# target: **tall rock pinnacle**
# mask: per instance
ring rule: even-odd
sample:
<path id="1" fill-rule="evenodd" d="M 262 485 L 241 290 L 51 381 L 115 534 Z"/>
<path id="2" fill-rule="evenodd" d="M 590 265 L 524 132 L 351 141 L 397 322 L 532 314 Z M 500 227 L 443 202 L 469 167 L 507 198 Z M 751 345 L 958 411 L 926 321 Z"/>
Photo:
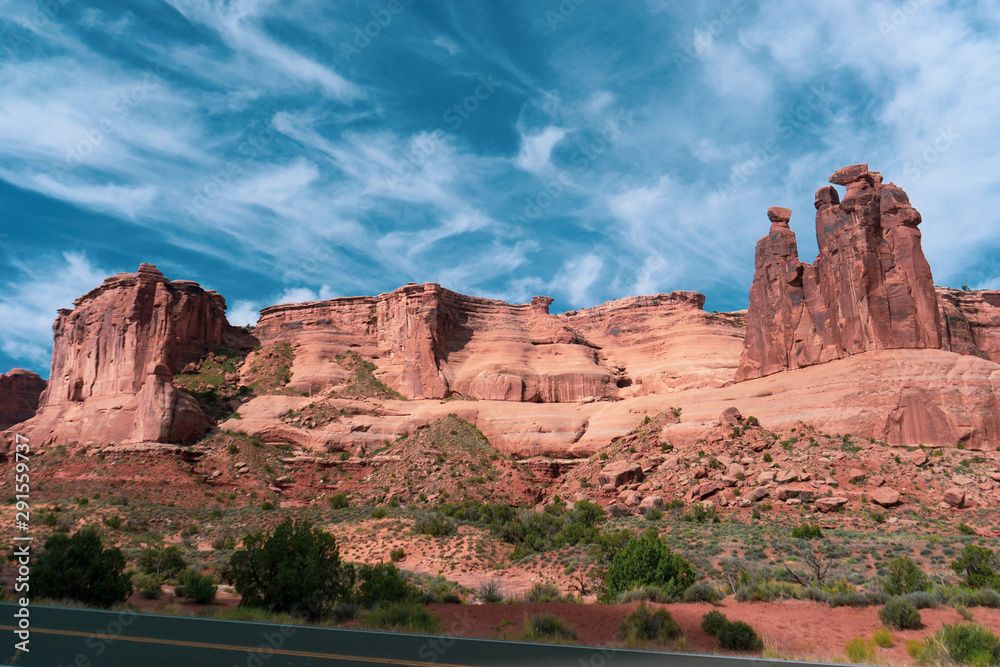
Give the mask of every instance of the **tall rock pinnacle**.
<path id="1" fill-rule="evenodd" d="M 735 379 L 740 381 L 837 359 L 869 350 L 941 347 L 937 301 L 930 268 L 921 250 L 919 225 L 921 218 L 903 190 L 892 183 L 883 184 L 881 174 L 868 170 L 867 163 L 842 168 L 829 177 L 832 184 L 847 186 L 843 202 L 834 186 L 820 187 L 815 196 L 818 255 L 813 265 L 799 262 L 794 232 L 788 226 L 791 210 L 775 206 L 767 211 L 772 224 L 768 235 L 758 241 L 744 348 Z"/>

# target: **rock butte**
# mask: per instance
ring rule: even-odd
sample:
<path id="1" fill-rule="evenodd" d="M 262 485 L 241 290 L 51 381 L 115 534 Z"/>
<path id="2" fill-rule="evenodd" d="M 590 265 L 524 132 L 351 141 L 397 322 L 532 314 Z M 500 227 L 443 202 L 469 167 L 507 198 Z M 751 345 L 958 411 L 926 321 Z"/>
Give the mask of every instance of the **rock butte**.
<path id="1" fill-rule="evenodd" d="M 152 265 L 143 264 L 137 273 L 114 275 L 57 316 L 49 387 L 17 370 L 0 377 L 0 424 L 19 424 L 2 435 L 8 444 L 21 432 L 37 443 L 184 442 L 199 438 L 211 425 L 196 400 L 173 384 L 173 375 L 221 347 L 247 352 L 258 344 L 289 342 L 294 351 L 288 395 L 251 396 L 238 406 L 241 417 L 219 426 L 312 451 L 369 450 L 451 412 L 477 425 L 498 450 L 516 456 L 580 457 L 592 454 L 644 418 L 672 406 L 682 408 L 681 422 L 664 426 L 662 437 L 678 445 L 718 436 L 720 413 L 731 407 L 776 429 L 811 424 L 824 431 L 876 438 L 895 444 L 994 446 L 1000 441 L 1000 292 L 936 289 L 920 246 L 919 215 L 902 190 L 862 164 L 838 170 L 829 181 L 847 187 L 844 199 L 832 185 L 816 192 L 818 256 L 813 265 L 799 262 L 789 208 L 769 208 L 770 231 L 757 245 L 755 274 L 747 312 L 705 313 L 703 295 L 685 291 L 617 300 L 592 308 L 552 315 L 548 296 L 517 305 L 454 293 L 434 283 L 409 284 L 387 294 L 265 307 L 252 335 L 227 323 L 224 298 L 189 281 L 169 281 Z M 350 378 L 335 356 L 350 350 L 375 363 L 377 378 L 410 400 L 355 401 L 330 397 L 329 391 Z M 327 400 L 349 415 L 317 428 L 299 428 L 282 421 L 281 414 Z M 32 397 L 41 393 L 40 405 L 32 418 Z M 455 396 L 479 400 L 444 401 Z"/>

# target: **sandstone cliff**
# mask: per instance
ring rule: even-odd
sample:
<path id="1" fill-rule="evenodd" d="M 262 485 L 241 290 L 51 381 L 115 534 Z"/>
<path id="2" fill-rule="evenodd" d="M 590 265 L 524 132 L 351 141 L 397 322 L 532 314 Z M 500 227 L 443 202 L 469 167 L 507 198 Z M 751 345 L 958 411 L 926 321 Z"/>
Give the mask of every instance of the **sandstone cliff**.
<path id="1" fill-rule="evenodd" d="M 937 301 L 930 269 L 920 246 L 920 213 L 911 206 L 906 193 L 892 183 L 883 184 L 881 175 L 861 163 L 838 170 L 829 178 L 832 184 L 847 186 L 843 202 L 836 188 L 828 185 L 816 192 L 816 230 L 819 252 L 814 264 L 799 262 L 795 236 L 788 226 L 791 210 L 773 206 L 768 212 L 772 230 L 757 243 L 754 280 L 750 293 L 747 335 L 735 380 L 740 381 L 842 358 L 868 350 L 941 348 Z"/>
<path id="2" fill-rule="evenodd" d="M 73 310 L 61 309 L 53 326 L 54 342 L 49 385 L 42 396 L 37 414 L 19 428 L 38 446 L 53 442 L 86 444 L 120 442 L 184 442 L 204 434 L 210 423 L 194 398 L 171 383 L 174 374 L 216 348 L 246 345 L 246 334 L 230 326 L 225 317 L 226 302 L 222 296 L 189 281 L 168 281 L 154 265 L 142 264 L 136 274 L 118 274 L 75 301 Z"/>
<path id="3" fill-rule="evenodd" d="M 47 383 L 34 372 L 18 368 L 14 368 L 6 374 L 0 374 L 0 431 L 31 418 L 36 412 L 41 394 L 44 390 Z"/>
<path id="4" fill-rule="evenodd" d="M 408 398 L 443 398 L 457 394 L 488 400 L 552 403 L 619 397 L 690 386 L 720 385 L 731 378 L 742 337 L 742 318 L 705 314 L 703 295 L 687 292 L 624 299 L 593 308 L 556 315 L 549 314 L 550 297 L 535 297 L 530 303 L 517 305 L 458 294 L 433 283 L 407 285 L 388 294 L 275 306 L 263 310 L 255 334 L 264 345 L 284 339 L 296 347 L 291 387 L 314 393 L 343 381 L 347 373 L 335 363 L 335 356 L 349 348 L 376 362 L 382 381 Z"/>

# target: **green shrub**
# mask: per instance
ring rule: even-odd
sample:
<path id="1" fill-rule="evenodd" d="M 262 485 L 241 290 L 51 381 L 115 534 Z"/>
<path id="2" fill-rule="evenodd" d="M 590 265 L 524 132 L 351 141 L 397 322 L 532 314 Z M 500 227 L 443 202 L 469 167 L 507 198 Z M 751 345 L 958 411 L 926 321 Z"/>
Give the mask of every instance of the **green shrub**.
<path id="1" fill-rule="evenodd" d="M 960 623 L 952 625 L 946 625 L 934 636 L 942 643 L 951 659 L 958 664 L 983 665 L 995 665 L 1000 664 L 1000 639 L 991 631 L 975 623 Z"/>
<path id="2" fill-rule="evenodd" d="M 631 643 L 636 643 L 644 641 L 656 641 L 663 642 L 679 638 L 681 634 L 681 630 L 668 611 L 662 608 L 652 612 L 645 604 L 641 604 L 636 610 L 624 617 L 619 629 L 619 638 Z"/>
<path id="3" fill-rule="evenodd" d="M 440 632 L 441 624 L 439 615 L 421 606 L 411 602 L 400 602 L 384 607 L 378 607 L 362 619 L 361 626 L 372 629 L 410 632 L 422 634 L 436 634 Z"/>
<path id="4" fill-rule="evenodd" d="M 529 591 L 525 595 L 525 602 L 532 603 L 555 602 L 560 600 L 562 596 L 560 590 L 555 584 L 547 583 L 535 583 Z"/>
<path id="5" fill-rule="evenodd" d="M 348 493 L 342 492 L 330 496 L 329 501 L 331 508 L 336 509 L 345 509 L 349 507 L 349 498 Z"/>
<path id="6" fill-rule="evenodd" d="M 613 601 L 620 592 L 649 584 L 660 587 L 674 598 L 679 598 L 689 586 L 695 583 L 695 572 L 689 562 L 679 554 L 674 554 L 654 531 L 648 531 L 642 537 L 629 537 L 623 547 L 615 553 L 603 578 L 604 591 L 602 601 Z"/>
<path id="7" fill-rule="evenodd" d="M 725 596 L 716 587 L 706 582 L 698 582 L 689 587 L 684 594 L 683 600 L 686 602 L 708 602 L 714 604 L 720 603 Z"/>
<path id="8" fill-rule="evenodd" d="M 236 590 L 241 596 L 240 606 L 262 607 L 272 611 L 302 614 L 312 619 L 323 617 L 334 603 L 350 598 L 355 576 L 353 566 L 341 562 L 335 537 L 304 521 L 294 522 L 289 518 L 282 522 L 269 537 L 259 530 L 243 539 L 244 548 L 234 552 L 230 560 L 229 571 Z"/>
<path id="9" fill-rule="evenodd" d="M 153 548 L 143 550 L 139 559 L 139 567 L 145 573 L 167 578 L 174 578 L 187 568 L 187 564 L 178 546 L 172 545 L 161 549 Z"/>
<path id="10" fill-rule="evenodd" d="M 690 522 L 703 523 L 720 523 L 721 519 L 718 514 L 717 509 L 713 506 L 709 507 L 702 503 L 695 503 L 692 508 L 681 517 L 681 520 Z"/>
<path id="11" fill-rule="evenodd" d="M 1000 592 L 989 588 L 975 589 L 953 586 L 945 586 L 940 588 L 935 592 L 943 596 L 944 601 L 951 606 L 979 607 L 1000 608 Z"/>
<path id="12" fill-rule="evenodd" d="M 387 515 L 387 511 L 384 507 L 379 507 L 374 509 L 371 513 L 371 519 L 384 519 Z"/>
<path id="13" fill-rule="evenodd" d="M 438 513 L 427 513 L 417 519 L 414 525 L 414 530 L 419 533 L 428 535 L 434 537 L 442 537 L 450 535 L 458 531 L 454 522 Z"/>
<path id="14" fill-rule="evenodd" d="M 880 620 L 887 628 L 899 630 L 906 629 L 914 629 L 922 627 L 920 614 L 914 604 L 904 598 L 898 597 L 888 600 L 878 614 Z"/>
<path id="15" fill-rule="evenodd" d="M 875 643 L 868 638 L 857 637 L 850 640 L 845 646 L 845 650 L 851 663 L 856 664 L 873 664 L 875 657 Z"/>
<path id="16" fill-rule="evenodd" d="M 970 588 L 985 588 L 1000 589 L 1000 576 L 996 571 L 998 560 L 992 549 L 972 545 L 966 545 L 963 550 L 961 556 L 950 565 L 957 574 L 964 577 L 964 584 Z"/>
<path id="17" fill-rule="evenodd" d="M 883 648 L 888 648 L 892 646 L 893 642 L 893 638 L 891 634 L 888 630 L 883 628 L 874 631 L 873 636 L 873 640 L 878 647 Z"/>
<path id="18" fill-rule="evenodd" d="M 391 550 L 390 554 L 390 558 L 391 562 L 395 563 L 405 558 L 405 550 L 401 547 Z"/>
<path id="19" fill-rule="evenodd" d="M 269 511 L 274 509 L 274 505 L 272 502 L 268 501 L 264 501 L 261 506 L 261 509 L 265 511 Z"/>
<path id="20" fill-rule="evenodd" d="M 206 604 L 212 602 L 215 598 L 217 592 L 218 586 L 214 577 L 210 575 L 204 575 L 194 570 L 190 569 L 181 574 L 180 580 L 184 590 L 184 596 L 199 604 Z"/>
<path id="21" fill-rule="evenodd" d="M 676 596 L 673 592 L 669 592 L 661 587 L 653 585 L 647 585 L 626 591 L 620 592 L 613 601 L 617 604 L 626 604 L 646 601 L 658 603 L 666 603 L 676 601 Z"/>
<path id="22" fill-rule="evenodd" d="M 708 635 L 717 636 L 722 627 L 729 623 L 727 617 L 722 613 L 714 609 L 702 616 L 701 627 Z"/>
<path id="23" fill-rule="evenodd" d="M 547 640 L 570 641 L 575 640 L 577 636 L 576 630 L 561 619 L 551 614 L 542 614 L 532 616 L 526 619 L 525 626 L 524 638 L 531 640 Z"/>
<path id="24" fill-rule="evenodd" d="M 813 540 L 814 539 L 821 539 L 823 536 L 821 528 L 818 524 L 807 524 L 809 523 L 796 526 L 791 530 L 791 537 L 797 539 Z"/>
<path id="25" fill-rule="evenodd" d="M 751 651 L 763 648 L 763 642 L 752 627 L 747 623 L 740 621 L 731 621 L 722 626 L 719 630 L 717 635 L 720 645 L 723 649 Z"/>
<path id="26" fill-rule="evenodd" d="M 96 527 L 88 526 L 79 530 L 70 537 L 61 533 L 56 533 L 47 539 L 32 570 L 32 591 L 36 596 L 57 599 L 73 599 L 93 606 L 106 608 L 126 600 L 133 591 L 131 579 L 124 573 L 125 559 L 120 549 L 116 547 L 104 549 L 100 535 Z"/>
<path id="27" fill-rule="evenodd" d="M 481 582 L 477 596 L 480 601 L 485 604 L 496 604 L 502 602 L 504 598 L 501 579 L 496 576 L 487 581 Z"/>
<path id="28" fill-rule="evenodd" d="M 931 583 L 927 576 L 909 556 L 903 556 L 890 559 L 886 564 L 886 574 L 882 582 L 884 592 L 891 596 L 898 596 L 920 591 L 930 591 L 932 587 Z"/>
<path id="29" fill-rule="evenodd" d="M 944 603 L 944 597 L 940 592 L 934 591 L 916 591 L 903 596 L 918 609 L 931 608 L 936 608 Z"/>
<path id="30" fill-rule="evenodd" d="M 134 579 L 134 586 L 138 589 L 140 596 L 144 599 L 158 599 L 162 592 L 163 579 L 157 575 L 145 574 L 139 574 Z"/>
<path id="31" fill-rule="evenodd" d="M 414 599 L 419 593 L 418 589 L 410 583 L 404 573 L 391 563 L 379 563 L 374 565 L 363 564 L 358 568 L 357 575 L 359 582 L 355 600 L 361 607 L 369 607 L 382 603 L 393 603 L 402 602 Z"/>

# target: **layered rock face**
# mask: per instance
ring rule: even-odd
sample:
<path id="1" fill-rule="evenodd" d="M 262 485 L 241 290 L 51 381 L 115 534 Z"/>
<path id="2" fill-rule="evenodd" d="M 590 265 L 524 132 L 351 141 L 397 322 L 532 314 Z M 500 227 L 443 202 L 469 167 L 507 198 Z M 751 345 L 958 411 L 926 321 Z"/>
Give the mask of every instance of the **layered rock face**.
<path id="1" fill-rule="evenodd" d="M 428 283 L 408 285 L 387 294 L 270 307 L 263 311 L 255 333 L 263 344 L 286 339 L 296 348 L 292 386 L 313 393 L 344 379 L 344 373 L 332 359 L 349 347 L 376 362 L 383 381 L 409 398 L 442 398 L 458 394 L 486 400 L 552 403 L 618 397 L 670 387 L 720 385 L 731 377 L 742 334 L 741 319 L 707 314 L 702 309 L 703 295 L 685 292 L 619 300 L 596 308 L 555 315 L 548 314 L 552 298 L 536 297 L 528 304 L 513 305 L 501 301 L 465 296 Z M 708 345 L 716 354 L 707 365 L 699 364 L 691 355 L 698 345 Z"/>
<path id="2" fill-rule="evenodd" d="M 813 265 L 799 262 L 795 236 L 788 225 L 791 210 L 773 206 L 768 212 L 772 230 L 757 243 L 754 279 L 750 294 L 747 334 L 735 380 L 741 381 L 838 359 L 870 350 L 940 348 L 942 344 L 938 321 L 938 305 L 930 269 L 920 246 L 920 213 L 911 206 L 906 193 L 892 183 L 883 184 L 881 175 L 862 163 L 838 170 L 829 178 L 832 184 L 847 186 L 843 202 L 834 186 L 827 186 L 816 192 L 816 229 L 819 253 Z"/>
<path id="3" fill-rule="evenodd" d="M 938 323 L 942 336 L 942 348 L 960 354 L 972 355 L 1000 363 L 1000 291 L 994 290 L 968 291 L 936 287 L 939 309 Z"/>
<path id="4" fill-rule="evenodd" d="M 239 347 L 245 344 L 245 333 L 230 326 L 225 316 L 225 298 L 190 281 L 169 281 L 154 265 L 142 264 L 136 274 L 120 274 L 106 279 L 103 284 L 75 301 L 73 310 L 61 309 L 53 326 L 54 343 L 49 384 L 40 401 L 39 412 L 19 429 L 38 445 L 52 442 L 89 444 L 144 441 L 183 442 L 202 435 L 210 423 L 192 396 L 174 387 L 171 380 L 186 365 L 218 347 Z"/>
<path id="5" fill-rule="evenodd" d="M 45 389 L 47 383 L 34 372 L 18 368 L 14 368 L 6 374 L 0 374 L 0 430 L 4 430 L 14 425 L 29 419 L 34 415 L 38 407 L 40 396 Z"/>

